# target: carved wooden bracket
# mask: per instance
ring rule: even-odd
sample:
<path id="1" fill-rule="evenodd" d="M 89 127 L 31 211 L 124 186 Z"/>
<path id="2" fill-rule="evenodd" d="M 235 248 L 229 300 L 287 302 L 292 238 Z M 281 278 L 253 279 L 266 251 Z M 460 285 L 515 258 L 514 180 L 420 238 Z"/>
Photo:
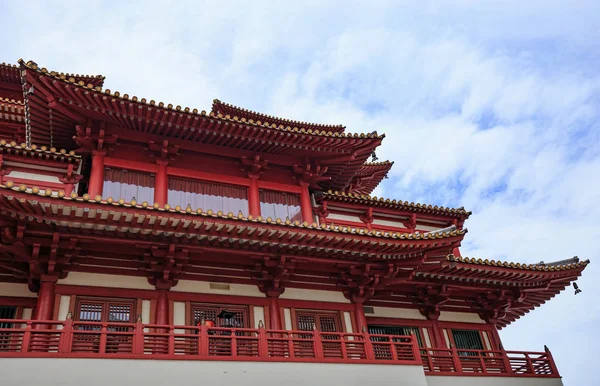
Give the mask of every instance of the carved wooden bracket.
<path id="1" fill-rule="evenodd" d="M 359 219 L 364 223 L 367 224 L 371 224 L 374 220 L 373 212 L 373 208 L 371 207 L 369 207 L 365 212 L 359 215 Z"/>
<path id="2" fill-rule="evenodd" d="M 248 174 L 248 177 L 254 179 L 258 179 L 263 172 L 268 169 L 268 161 L 261 159 L 261 157 L 257 155 L 257 156 L 251 158 L 244 156 L 241 159 L 242 171 Z"/>
<path id="3" fill-rule="evenodd" d="M 180 279 L 183 269 L 189 265 L 188 249 L 176 247 L 175 244 L 170 244 L 167 248 L 157 246 L 153 246 L 143 254 L 143 259 L 146 264 L 142 270 L 146 271 L 148 282 L 158 289 L 169 289 L 176 285 Z"/>
<path id="4" fill-rule="evenodd" d="M 315 215 L 319 216 L 321 218 L 326 218 L 329 216 L 329 212 L 327 209 L 327 202 L 323 202 L 320 206 L 314 207 L 313 206 L 313 211 Z"/>
<path id="5" fill-rule="evenodd" d="M 292 169 L 299 181 L 307 183 L 313 188 L 317 189 L 321 189 L 318 183 L 331 180 L 331 177 L 325 176 L 323 175 L 327 172 L 328 168 L 327 166 L 317 165 L 312 165 L 308 163 L 305 165 L 293 165 Z"/>
<path id="6" fill-rule="evenodd" d="M 113 135 L 107 135 L 103 129 L 99 130 L 98 134 L 96 135 L 92 133 L 91 122 L 89 122 L 84 129 L 81 125 L 76 125 L 76 134 L 73 139 L 79 147 L 76 152 L 84 154 L 89 154 L 95 151 L 107 153 L 116 143 L 117 137 Z"/>
<path id="7" fill-rule="evenodd" d="M 440 286 L 428 286 L 424 288 L 418 288 L 415 297 L 415 302 L 419 307 L 419 312 L 429 320 L 437 320 L 440 315 L 440 307 L 449 300 L 450 292 L 446 285 Z"/>
<path id="8" fill-rule="evenodd" d="M 276 258 L 265 256 L 262 261 L 257 262 L 254 266 L 253 274 L 253 278 L 259 281 L 258 287 L 260 291 L 270 297 L 279 297 L 285 290 L 285 286 L 289 281 L 295 269 L 295 261 L 284 256 Z"/>
<path id="9" fill-rule="evenodd" d="M 0 182 L 4 176 L 9 174 L 12 170 L 11 168 L 6 167 L 5 162 L 3 158 L 3 154 L 0 154 Z"/>
<path id="10" fill-rule="evenodd" d="M 158 163 L 168 164 L 168 163 L 176 158 L 179 154 L 179 145 L 169 145 L 168 140 L 163 140 L 162 143 L 157 143 L 154 141 L 149 141 L 146 149 L 149 153 L 149 156 L 154 159 Z"/>
<path id="11" fill-rule="evenodd" d="M 414 233 L 416 229 L 417 224 L 416 219 L 416 214 L 411 214 L 408 218 L 402 221 L 402 223 L 406 229 L 407 228 L 411 233 Z"/>
<path id="12" fill-rule="evenodd" d="M 66 172 L 64 176 L 59 177 L 59 181 L 65 184 L 75 184 L 79 182 L 82 178 L 83 176 L 74 172 L 74 166 L 73 164 L 69 164 Z"/>

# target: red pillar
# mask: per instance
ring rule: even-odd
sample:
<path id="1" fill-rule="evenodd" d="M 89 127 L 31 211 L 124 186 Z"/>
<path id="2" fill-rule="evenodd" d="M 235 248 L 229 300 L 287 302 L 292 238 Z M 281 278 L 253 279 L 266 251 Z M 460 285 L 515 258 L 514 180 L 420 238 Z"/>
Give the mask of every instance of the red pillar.
<path id="1" fill-rule="evenodd" d="M 303 221 L 309 223 L 307 224 L 311 224 L 314 222 L 312 210 L 312 205 L 310 197 L 309 187 L 309 183 L 301 181 L 300 184 L 301 188 L 300 201 L 301 210 Z"/>
<path id="2" fill-rule="evenodd" d="M 269 308 L 270 324 L 270 328 L 274 330 L 282 330 L 279 302 L 277 297 L 270 297 Z"/>
<path id="3" fill-rule="evenodd" d="M 260 197 L 257 179 L 250 177 L 250 183 L 248 191 L 249 210 L 249 214 L 256 218 L 261 215 L 260 202 Z"/>
<path id="4" fill-rule="evenodd" d="M 104 157 L 106 153 L 105 151 L 92 151 L 92 164 L 89 181 L 88 188 L 88 194 L 92 197 L 99 195 L 101 196 L 103 192 L 104 174 Z"/>
<path id="5" fill-rule="evenodd" d="M 161 206 L 167 205 L 168 197 L 168 185 L 167 166 L 167 162 L 162 161 L 158 160 L 157 162 L 159 167 L 155 178 L 154 199 L 155 203 L 157 203 Z"/>
<path id="6" fill-rule="evenodd" d="M 366 318 L 364 311 L 363 303 L 361 302 L 354 302 L 354 310 L 356 322 L 357 333 L 362 333 L 364 328 L 366 330 L 368 326 Z"/>
<path id="7" fill-rule="evenodd" d="M 168 290 L 164 289 L 158 289 L 158 296 L 156 304 L 155 320 L 155 324 L 162 325 L 169 325 L 169 307 L 168 294 Z"/>
<path id="8" fill-rule="evenodd" d="M 43 276 L 40 282 L 40 287 L 38 293 L 38 297 L 37 301 L 36 310 L 35 320 L 53 320 L 55 297 L 55 292 L 56 280 L 53 278 L 44 278 Z"/>

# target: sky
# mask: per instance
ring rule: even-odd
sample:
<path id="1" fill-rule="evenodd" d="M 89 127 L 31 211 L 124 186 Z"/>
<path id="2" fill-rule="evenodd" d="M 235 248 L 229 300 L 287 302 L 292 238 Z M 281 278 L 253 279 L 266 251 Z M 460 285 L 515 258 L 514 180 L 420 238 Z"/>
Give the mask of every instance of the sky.
<path id="1" fill-rule="evenodd" d="M 532 263 L 565 259 L 576 255 L 592 261 L 578 282 L 583 292 L 574 297 L 572 287 L 500 332 L 506 349 L 542 351 L 545 344 L 551 349 L 566 386 L 597 385 L 600 356 L 600 308 L 594 294 L 600 291 L 600 226 L 600 5 L 599 1 L 398 1 L 318 1 L 186 2 L 182 1 L 106 2 L 27 2 L 27 9 L 19 2 L 0 0 L 0 25 L 5 33 L 0 46 L 0 62 L 15 63 L 20 57 L 56 71 L 106 75 L 105 88 L 176 105 L 209 110 L 214 98 L 256 111 L 303 121 L 346 125 L 349 132 L 381 132 L 387 135 L 376 156 L 396 162 L 391 173 L 374 195 L 435 205 L 463 207 L 474 212 L 465 225 L 470 230 L 461 249 L 464 256 Z"/>

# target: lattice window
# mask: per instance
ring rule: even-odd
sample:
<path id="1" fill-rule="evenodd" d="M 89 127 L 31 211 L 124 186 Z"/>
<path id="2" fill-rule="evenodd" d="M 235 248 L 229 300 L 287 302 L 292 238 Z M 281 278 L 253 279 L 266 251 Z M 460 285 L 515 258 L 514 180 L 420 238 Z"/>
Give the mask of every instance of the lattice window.
<path id="1" fill-rule="evenodd" d="M 96 322 L 125 323 L 134 323 L 134 301 L 102 299 L 78 299 L 75 315 L 75 319 L 79 321 Z M 81 329 L 98 330 L 100 326 L 80 326 Z M 110 329 L 119 331 L 123 329 L 112 326 Z"/>
<path id="2" fill-rule="evenodd" d="M 419 328 L 415 327 L 399 326 L 389 326 L 373 325 L 369 325 L 368 330 L 369 334 L 380 335 L 411 335 L 416 336 L 417 342 L 418 340 L 419 347 L 424 347 L 423 343 L 423 339 Z M 373 340 L 378 340 L 376 339 L 380 337 L 373 337 Z M 385 341 L 385 338 L 380 339 Z"/>
<path id="3" fill-rule="evenodd" d="M 205 321 L 209 320 L 214 322 L 216 327 L 237 328 L 249 328 L 248 310 L 245 306 L 225 305 L 197 304 L 192 306 L 193 324 L 197 325 L 203 318 Z M 236 313 L 230 320 L 216 317 L 224 310 Z"/>
<path id="4" fill-rule="evenodd" d="M 11 306 L 0 306 L 0 319 L 15 319 L 17 312 L 17 307 Z M 8 323 L 4 322 L 6 323 L 0 323 L 0 328 L 12 328 L 12 323 Z"/>
<path id="5" fill-rule="evenodd" d="M 296 319 L 298 330 L 307 331 L 312 331 L 316 327 L 317 330 L 321 332 L 341 332 L 341 326 L 338 313 L 321 313 L 300 311 L 296 313 Z"/>
<path id="6" fill-rule="evenodd" d="M 473 350 L 484 350 L 484 348 L 480 333 L 479 331 L 475 330 L 466 330 L 452 329 L 451 331 L 452 339 L 456 348 L 458 349 Z M 475 356 L 478 354 L 473 352 L 467 351 L 463 352 L 459 351 L 458 354 L 462 356 Z"/>

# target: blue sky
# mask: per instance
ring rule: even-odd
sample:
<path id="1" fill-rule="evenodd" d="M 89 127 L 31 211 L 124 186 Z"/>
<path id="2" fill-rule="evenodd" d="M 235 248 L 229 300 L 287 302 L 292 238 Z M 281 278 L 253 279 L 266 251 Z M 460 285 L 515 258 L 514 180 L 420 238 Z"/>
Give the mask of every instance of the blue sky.
<path id="1" fill-rule="evenodd" d="M 576 255 L 593 261 L 579 282 L 583 292 L 575 297 L 572 288 L 501 332 L 505 348 L 539 351 L 547 344 L 554 354 L 566 385 L 592 385 L 596 379 L 600 336 L 600 308 L 594 294 L 600 292 L 599 275 L 600 161 L 600 4 L 596 1 L 446 1 L 442 2 L 408 1 L 204 2 L 87 2 L 85 8 L 78 2 L 28 2 L 27 12 L 19 2 L 0 1 L 0 23 L 4 32 L 0 60 L 14 63 L 21 57 L 56 71 L 106 75 L 105 87 L 149 99 L 209 110 L 213 98 L 262 112 L 300 120 L 346 125 L 351 132 L 379 131 L 388 135 L 377 157 L 396 161 L 392 173 L 376 194 L 392 198 L 449 206 L 463 206 L 475 213 L 467 223 L 469 233 L 463 248 L 463 255 L 524 262 L 561 260 Z"/>

